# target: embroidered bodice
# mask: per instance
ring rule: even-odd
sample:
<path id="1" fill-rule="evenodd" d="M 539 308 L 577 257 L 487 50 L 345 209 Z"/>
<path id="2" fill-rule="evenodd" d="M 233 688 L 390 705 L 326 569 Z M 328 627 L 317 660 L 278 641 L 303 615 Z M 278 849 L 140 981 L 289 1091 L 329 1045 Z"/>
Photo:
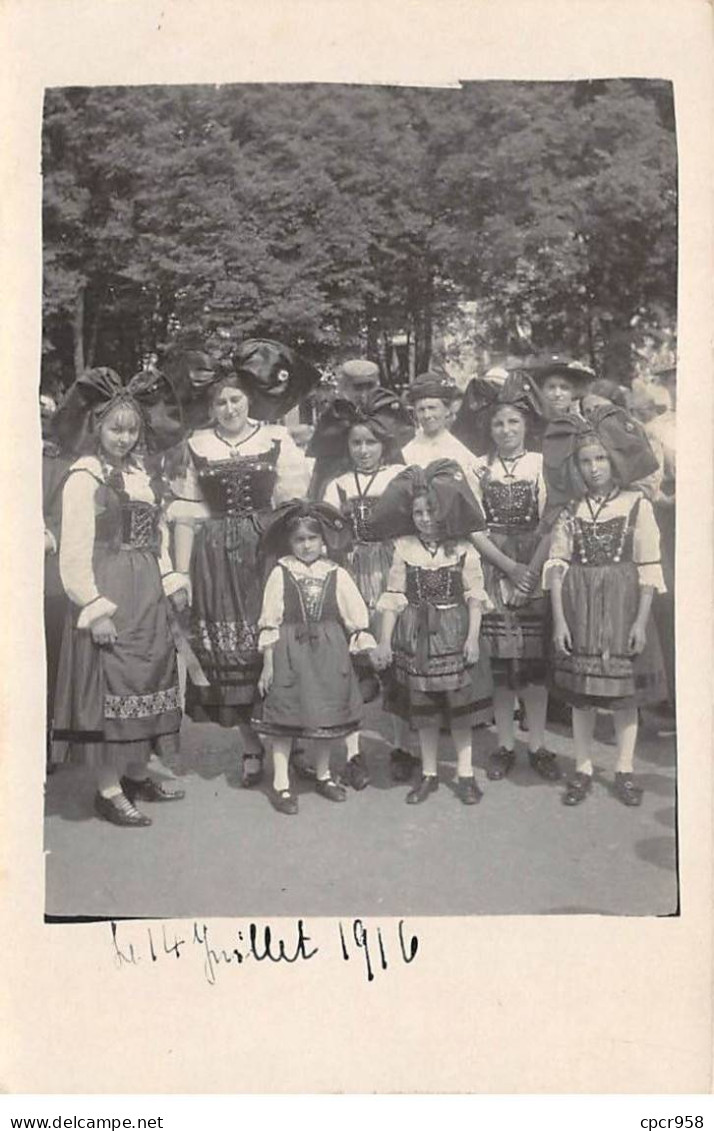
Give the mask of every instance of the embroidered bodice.
<path id="1" fill-rule="evenodd" d="M 452 566 L 443 566 L 433 569 L 428 569 L 406 563 L 406 583 L 405 592 L 408 603 L 414 605 L 429 604 L 437 606 L 447 606 L 460 603 L 464 600 L 463 570 L 463 560 Z"/>
<path id="2" fill-rule="evenodd" d="M 338 609 L 336 597 L 336 586 L 337 572 L 333 570 L 325 576 L 295 576 L 283 565 L 284 603 L 283 623 L 301 623 L 316 622 L 327 619 L 333 620 L 338 618 Z"/>
<path id="3" fill-rule="evenodd" d="M 573 522 L 573 554 L 572 561 L 582 565 L 590 565 L 597 566 L 633 560 L 633 525 L 631 519 L 632 511 L 629 516 L 618 516 L 599 523 L 589 521 L 581 517 L 574 517 Z"/>
<path id="4" fill-rule="evenodd" d="M 538 503 L 538 482 L 521 479 L 500 481 L 490 480 L 483 484 L 481 491 L 485 516 L 489 527 L 520 527 L 533 530 L 539 522 Z"/>
<path id="5" fill-rule="evenodd" d="M 199 485 L 204 499 L 213 517 L 248 515 L 270 507 L 277 476 L 276 467 L 281 444 L 276 440 L 266 452 L 250 455 L 241 455 L 238 451 L 225 459 L 213 461 L 194 453 L 193 458 Z"/>

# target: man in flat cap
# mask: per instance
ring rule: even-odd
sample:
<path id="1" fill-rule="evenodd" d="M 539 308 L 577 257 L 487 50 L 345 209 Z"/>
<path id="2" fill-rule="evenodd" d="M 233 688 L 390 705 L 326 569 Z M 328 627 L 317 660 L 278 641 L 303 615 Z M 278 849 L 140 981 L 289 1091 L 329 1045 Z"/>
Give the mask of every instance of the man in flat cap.
<path id="1" fill-rule="evenodd" d="M 338 372 L 340 395 L 356 404 L 362 402 L 372 391 L 380 386 L 380 376 L 378 364 L 365 359 L 353 359 L 343 362 Z"/>

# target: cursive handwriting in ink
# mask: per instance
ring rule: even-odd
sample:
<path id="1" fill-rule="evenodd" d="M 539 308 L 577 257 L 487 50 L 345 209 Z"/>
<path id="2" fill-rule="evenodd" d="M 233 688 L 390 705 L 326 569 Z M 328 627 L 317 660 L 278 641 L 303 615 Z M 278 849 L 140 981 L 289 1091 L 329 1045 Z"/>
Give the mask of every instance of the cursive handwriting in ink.
<path id="1" fill-rule="evenodd" d="M 381 927 L 370 928 L 359 918 L 352 921 L 351 939 L 358 951 L 362 953 L 367 981 L 369 984 L 375 980 L 375 971 L 378 962 L 382 971 L 387 971 L 389 967 L 387 944 Z M 404 931 L 404 921 L 400 919 L 397 932 L 402 961 L 408 965 L 413 961 L 419 949 L 419 941 L 417 935 L 411 935 L 407 946 Z M 348 942 L 350 931 L 346 934 L 342 921 L 338 925 L 342 959 L 348 962 L 352 956 Z"/>
<path id="2" fill-rule="evenodd" d="M 220 964 L 229 965 L 235 962 L 239 965 L 243 962 L 245 955 L 236 947 L 229 951 L 223 948 L 215 949 L 209 942 L 209 930 L 205 922 L 201 927 L 194 922 L 193 933 L 193 943 L 204 947 L 204 974 L 210 985 L 215 985 L 216 979 L 216 967 Z M 243 934 L 239 931 L 238 936 L 240 942 L 243 938 Z"/>
<path id="3" fill-rule="evenodd" d="M 277 942 L 277 953 L 273 954 L 273 938 L 270 926 L 262 927 L 262 953 L 260 953 L 258 936 L 259 928 L 255 923 L 251 923 L 249 933 L 251 954 L 258 961 L 269 960 L 273 962 L 279 962 L 284 961 L 290 964 L 294 963 L 300 959 L 309 960 L 317 954 L 319 949 L 316 945 L 312 950 L 307 950 L 311 940 L 305 933 L 303 920 L 299 919 L 297 923 L 297 938 L 294 952 L 291 958 L 286 952 L 284 940 L 280 937 Z"/>
<path id="4" fill-rule="evenodd" d="M 114 950 L 114 961 L 117 968 L 122 968 L 124 964 L 133 965 L 139 964 L 140 959 L 135 953 L 134 947 L 132 943 L 128 943 L 128 951 L 124 951 L 119 945 L 117 936 L 118 930 L 116 921 L 111 921 L 111 927 L 112 939 Z"/>

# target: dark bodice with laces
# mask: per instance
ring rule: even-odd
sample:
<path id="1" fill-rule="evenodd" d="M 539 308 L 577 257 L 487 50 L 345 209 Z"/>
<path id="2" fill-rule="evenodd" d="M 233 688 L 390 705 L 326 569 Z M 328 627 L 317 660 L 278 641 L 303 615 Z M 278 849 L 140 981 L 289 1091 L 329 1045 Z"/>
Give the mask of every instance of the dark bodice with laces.
<path id="1" fill-rule="evenodd" d="M 632 520 L 634 509 L 629 516 L 618 516 L 598 524 L 581 518 L 573 518 L 573 554 L 572 561 L 577 564 L 597 566 L 632 561 L 633 555 L 634 527 Z"/>
<path id="2" fill-rule="evenodd" d="M 276 440 L 267 452 L 246 456 L 236 454 L 227 459 L 211 461 L 192 452 L 200 487 L 207 505 L 213 517 L 250 515 L 257 511 L 269 509 L 277 478 L 276 467 L 281 444 Z"/>

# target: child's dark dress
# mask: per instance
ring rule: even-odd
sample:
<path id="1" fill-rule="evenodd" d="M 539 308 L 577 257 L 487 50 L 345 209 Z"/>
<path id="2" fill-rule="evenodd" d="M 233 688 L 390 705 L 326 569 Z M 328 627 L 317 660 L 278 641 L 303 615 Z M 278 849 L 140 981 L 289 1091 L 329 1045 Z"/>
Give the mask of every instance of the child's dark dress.
<path id="1" fill-rule="evenodd" d="M 385 709 L 418 726 L 474 725 L 491 721 L 492 683 L 486 657 L 481 656 L 475 666 L 467 668 L 463 654 L 469 623 L 467 600 L 478 601 L 483 611 L 491 607 L 484 589 L 479 555 L 469 542 L 458 540 L 448 547 L 442 544 L 429 548 L 416 535 L 396 539 L 394 558 L 387 589 L 380 599 L 378 610 L 398 613 L 392 642 L 393 668 L 386 680 Z"/>
<path id="2" fill-rule="evenodd" d="M 362 722 L 363 702 L 351 659 L 351 651 L 372 649 L 377 645 L 368 631 L 369 620 L 367 608 L 354 582 L 344 569 L 323 558 L 307 566 L 291 556 L 281 559 L 271 574 L 266 585 L 260 624 L 260 649 L 274 645 L 274 681 L 262 704 L 257 706 L 253 719 L 254 728 L 261 734 L 319 739 L 341 738 L 358 729 Z"/>
<path id="3" fill-rule="evenodd" d="M 627 639 L 638 610 L 640 585 L 650 586 L 659 593 L 665 590 L 659 555 L 659 534 L 650 502 L 637 491 L 621 490 L 600 501 L 590 496 L 563 509 L 554 529 L 549 559 L 544 568 L 544 584 L 547 588 L 554 570 L 564 574 L 562 588 L 563 610 L 572 638 L 572 652 L 553 654 L 551 683 L 554 694 L 574 706 L 612 709 L 661 701 L 666 695 L 666 681 L 660 645 L 652 618 L 648 621 L 646 647 L 636 658 L 627 653 Z"/>

